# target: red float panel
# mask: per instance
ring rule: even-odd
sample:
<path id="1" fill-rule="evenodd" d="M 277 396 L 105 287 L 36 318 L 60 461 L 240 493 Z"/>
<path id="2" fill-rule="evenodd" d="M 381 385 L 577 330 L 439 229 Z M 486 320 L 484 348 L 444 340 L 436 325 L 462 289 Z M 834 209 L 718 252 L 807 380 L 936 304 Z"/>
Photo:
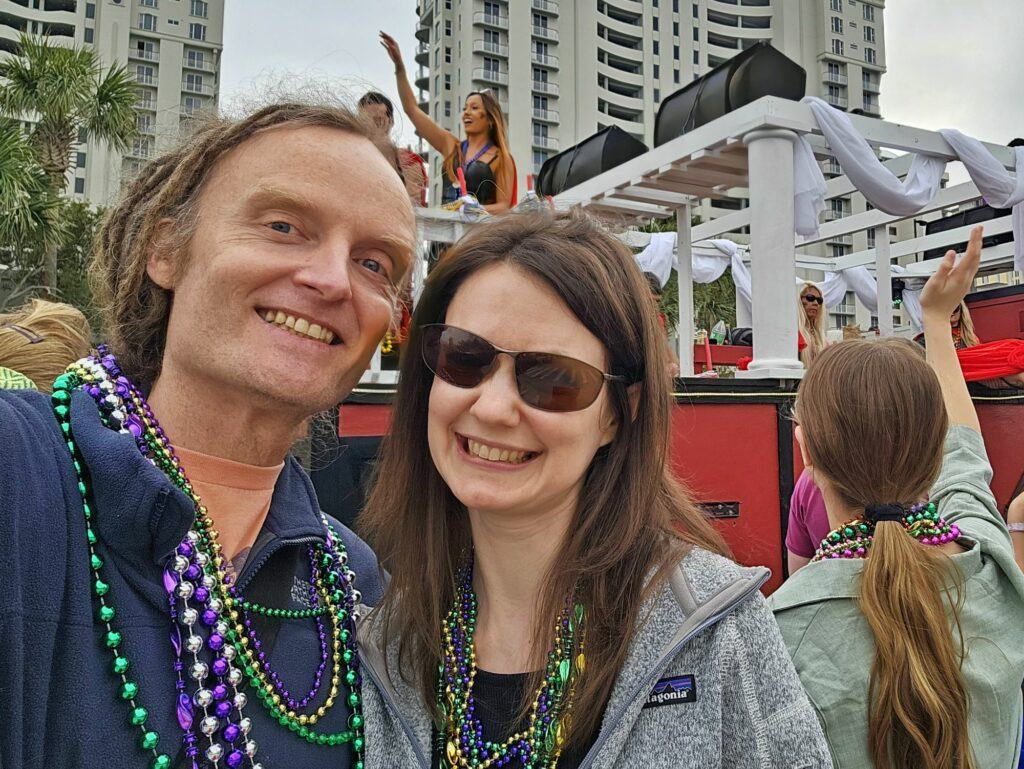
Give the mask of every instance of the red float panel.
<path id="1" fill-rule="evenodd" d="M 1024 288 L 1019 292 L 1008 292 L 1004 295 L 989 298 L 985 298 L 987 292 L 981 292 L 973 296 L 978 298 L 968 297 L 968 305 L 977 335 L 983 341 L 993 341 L 1012 338 L 1024 339 Z M 1003 289 L 991 293 L 1004 294 Z"/>

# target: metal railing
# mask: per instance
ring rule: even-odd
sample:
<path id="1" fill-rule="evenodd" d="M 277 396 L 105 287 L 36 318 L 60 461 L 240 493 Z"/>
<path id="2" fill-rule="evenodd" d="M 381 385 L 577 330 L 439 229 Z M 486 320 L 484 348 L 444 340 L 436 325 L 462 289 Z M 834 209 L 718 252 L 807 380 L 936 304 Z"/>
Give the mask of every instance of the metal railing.
<path id="1" fill-rule="evenodd" d="M 829 94 L 826 97 L 826 101 L 833 106 L 844 109 L 846 109 L 848 105 L 848 98 L 845 96 L 836 96 Z"/>
<path id="2" fill-rule="evenodd" d="M 532 111 L 532 115 L 534 119 L 555 123 L 557 123 L 561 120 L 558 111 L 539 108 L 534 107 Z"/>
<path id="3" fill-rule="evenodd" d="M 473 16 L 473 22 L 480 25 L 496 27 L 502 29 L 508 29 L 509 20 L 507 16 L 496 15 L 483 12 L 476 12 Z"/>
<path id="4" fill-rule="evenodd" d="M 544 149 L 558 150 L 559 146 L 558 141 L 554 138 L 535 135 L 532 138 L 533 146 Z"/>
<path id="5" fill-rule="evenodd" d="M 215 73 L 216 70 L 213 62 L 205 59 L 189 59 L 187 56 L 183 62 L 183 67 L 189 69 L 193 69 L 211 73 Z"/>
<path id="6" fill-rule="evenodd" d="M 833 72 L 826 70 L 822 71 L 822 78 L 824 82 L 840 85 L 844 86 L 848 84 L 848 76 L 845 74 Z"/>
<path id="7" fill-rule="evenodd" d="M 559 68 L 559 58 L 556 56 L 540 52 L 533 50 L 535 51 L 531 51 L 531 61 L 536 64 L 543 66 L 547 66 L 555 68 Z"/>
<path id="8" fill-rule="evenodd" d="M 157 85 L 157 80 L 156 76 L 137 72 L 135 75 L 135 82 L 144 85 Z"/>
<path id="9" fill-rule="evenodd" d="M 212 95 L 214 92 L 214 86 L 202 83 L 191 82 L 186 80 L 182 82 L 181 89 L 186 92 L 207 95 Z"/>
<path id="10" fill-rule="evenodd" d="M 488 54 L 498 55 L 504 57 L 508 57 L 508 46 L 484 40 L 475 40 L 473 43 L 473 51 Z"/>
<path id="11" fill-rule="evenodd" d="M 508 73 L 502 72 L 487 68 L 475 68 L 473 71 L 473 79 L 475 80 L 502 85 L 508 85 Z"/>
<path id="12" fill-rule="evenodd" d="M 557 31 L 548 27 L 539 25 L 533 25 L 533 35 L 540 38 L 556 42 L 560 39 Z"/>
<path id="13" fill-rule="evenodd" d="M 559 93 L 559 86 L 555 83 L 544 81 L 534 80 L 532 87 L 535 92 L 553 95 L 557 96 Z"/>
<path id="14" fill-rule="evenodd" d="M 129 49 L 128 58 L 133 59 L 137 59 L 155 62 L 159 61 L 159 52 L 155 50 L 140 49 L 137 48 L 133 49 Z"/>
<path id="15" fill-rule="evenodd" d="M 547 12 L 555 15 L 559 15 L 559 8 L 558 3 L 553 0 L 532 0 L 532 9 Z"/>

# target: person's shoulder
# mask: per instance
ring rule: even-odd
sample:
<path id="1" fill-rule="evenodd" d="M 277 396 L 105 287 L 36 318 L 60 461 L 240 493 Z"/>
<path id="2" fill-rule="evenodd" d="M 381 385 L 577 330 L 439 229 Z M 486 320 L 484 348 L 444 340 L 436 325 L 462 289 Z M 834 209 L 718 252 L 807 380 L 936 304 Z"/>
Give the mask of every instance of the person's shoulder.
<path id="1" fill-rule="evenodd" d="M 376 555 L 370 546 L 353 531 L 336 519 L 325 514 L 330 525 L 340 538 L 348 555 L 349 567 L 356 575 L 355 587 L 361 593 L 361 602 L 368 606 L 376 606 L 382 598 L 385 580 Z"/>
<path id="2" fill-rule="evenodd" d="M 53 415 L 50 399 L 46 394 L 33 390 L 0 390 L 0 453 L 5 464 L 19 454 L 38 451 L 44 444 L 41 436 L 56 435 L 59 428 Z"/>
<path id="3" fill-rule="evenodd" d="M 763 567 L 745 567 L 726 557 L 696 546 L 693 546 L 677 567 L 688 584 L 698 605 L 705 602 L 731 585 L 741 582 L 759 586 L 770 575 L 770 571 Z"/>

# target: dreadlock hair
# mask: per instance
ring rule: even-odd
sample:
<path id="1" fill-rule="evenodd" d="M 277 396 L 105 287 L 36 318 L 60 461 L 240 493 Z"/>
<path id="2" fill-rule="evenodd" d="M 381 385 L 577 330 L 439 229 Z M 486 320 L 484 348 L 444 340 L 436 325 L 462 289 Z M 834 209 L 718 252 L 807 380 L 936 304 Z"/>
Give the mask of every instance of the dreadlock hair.
<path id="1" fill-rule="evenodd" d="M 173 292 L 158 286 L 147 274 L 147 262 L 157 237 L 161 237 L 161 245 L 179 256 L 175 267 L 180 275 L 188 264 L 188 247 L 198 224 L 200 196 L 205 182 L 221 158 L 258 133 L 275 128 L 328 127 L 355 134 L 372 142 L 402 177 L 396 148 L 371 120 L 346 107 L 285 101 L 269 105 L 237 120 L 214 116 L 206 119 L 176 147 L 146 164 L 125 186 L 120 201 L 110 213 L 101 230 L 90 267 L 92 288 L 102 307 L 106 334 L 126 375 L 142 383 L 152 383 L 160 371 Z M 160 233 L 159 224 L 167 218 L 175 221 L 169 233 Z"/>

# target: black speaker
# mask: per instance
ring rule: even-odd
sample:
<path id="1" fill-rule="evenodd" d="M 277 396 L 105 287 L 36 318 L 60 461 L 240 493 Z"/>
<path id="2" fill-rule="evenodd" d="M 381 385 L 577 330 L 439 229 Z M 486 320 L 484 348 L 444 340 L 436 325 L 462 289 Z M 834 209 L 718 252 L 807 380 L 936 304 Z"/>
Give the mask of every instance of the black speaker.
<path id="1" fill-rule="evenodd" d="M 647 146 L 617 126 L 609 126 L 545 161 L 536 180 L 536 187 L 539 194 L 546 196 L 556 195 L 642 154 L 648 150 Z"/>
<path id="2" fill-rule="evenodd" d="M 804 69 L 765 41 L 761 41 L 730 59 L 662 101 L 655 122 L 654 143 L 658 146 L 764 96 L 775 96 L 798 101 L 805 95 L 806 73 Z"/>
<path id="3" fill-rule="evenodd" d="M 929 235 L 975 224 L 979 224 L 1011 214 L 1012 209 L 996 209 L 987 205 L 981 205 L 926 223 L 925 228 L 925 234 Z M 967 246 L 966 242 L 925 250 L 922 258 L 926 260 L 940 258 L 950 249 L 960 252 L 965 251 Z M 983 237 L 983 248 L 986 248 L 1013 241 L 1013 232 L 1009 232 L 1001 234 Z"/>

